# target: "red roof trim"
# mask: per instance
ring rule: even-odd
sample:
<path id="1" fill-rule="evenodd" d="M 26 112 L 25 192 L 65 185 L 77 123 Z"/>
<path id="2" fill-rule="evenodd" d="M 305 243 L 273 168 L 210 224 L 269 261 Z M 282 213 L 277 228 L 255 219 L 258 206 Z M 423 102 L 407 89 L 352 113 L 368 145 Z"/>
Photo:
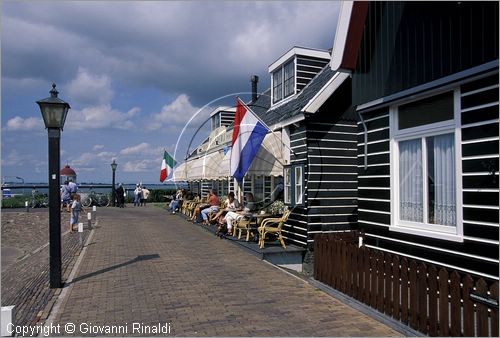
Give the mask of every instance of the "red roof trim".
<path id="1" fill-rule="evenodd" d="M 358 52 L 360 48 L 361 41 L 364 29 L 365 22 L 368 11 L 368 7 L 369 3 L 366 1 L 355 1 L 353 5 L 347 36 L 340 68 L 344 69 L 355 70 L 356 66 Z"/>

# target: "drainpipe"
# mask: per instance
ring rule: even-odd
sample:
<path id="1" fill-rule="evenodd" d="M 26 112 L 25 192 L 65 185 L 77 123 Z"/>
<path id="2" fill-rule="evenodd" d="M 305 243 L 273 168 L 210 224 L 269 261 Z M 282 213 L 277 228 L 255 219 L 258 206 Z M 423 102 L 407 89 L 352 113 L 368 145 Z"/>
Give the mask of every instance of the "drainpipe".
<path id="1" fill-rule="evenodd" d="M 363 117 L 359 111 L 357 113 L 359 117 L 363 127 L 364 131 L 364 169 L 366 172 L 367 168 L 367 138 L 368 140 L 367 133 L 367 128 L 364 120 Z"/>

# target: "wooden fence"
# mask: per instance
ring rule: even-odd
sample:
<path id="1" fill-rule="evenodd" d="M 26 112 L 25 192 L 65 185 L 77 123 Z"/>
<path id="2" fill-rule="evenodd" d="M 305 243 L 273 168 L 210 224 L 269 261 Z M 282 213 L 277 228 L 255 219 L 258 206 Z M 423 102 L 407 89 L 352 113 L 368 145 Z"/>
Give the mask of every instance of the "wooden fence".
<path id="1" fill-rule="evenodd" d="M 326 234 L 316 236 L 314 246 L 314 273 L 315 279 L 332 287 L 423 333 L 433 336 L 487 336 L 498 337 L 499 332 L 498 297 L 498 281 L 488 283 L 483 279 L 473 279 L 469 274 L 461 275 L 456 271 L 450 272 L 443 268 L 439 269 L 434 266 L 382 252 L 364 246 L 358 247 L 358 235 L 354 233 L 342 237 Z"/>

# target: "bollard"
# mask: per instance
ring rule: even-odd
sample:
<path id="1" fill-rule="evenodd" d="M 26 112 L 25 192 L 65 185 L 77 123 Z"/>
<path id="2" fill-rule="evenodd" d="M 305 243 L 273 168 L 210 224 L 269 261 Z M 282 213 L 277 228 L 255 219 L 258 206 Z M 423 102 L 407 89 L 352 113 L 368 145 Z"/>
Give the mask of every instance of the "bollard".
<path id="1" fill-rule="evenodd" d="M 90 212 L 87 214 L 88 222 L 88 228 L 91 229 L 92 229 L 91 218 L 92 220 L 92 215 Z"/>
<path id="2" fill-rule="evenodd" d="M 83 223 L 78 223 L 79 242 L 80 246 L 83 247 L 83 236 L 82 238 L 83 232 Z"/>
<path id="3" fill-rule="evenodd" d="M 96 215 L 97 207 L 94 205 L 92 209 L 92 213 L 94 221 L 96 221 L 97 217 L 96 219 Z"/>
<path id="4" fill-rule="evenodd" d="M 14 322 L 15 320 L 15 306 L 1 306 L 1 335 L 2 337 L 13 336 L 13 334 L 12 329 L 16 327 Z M 12 326 L 8 324 L 13 324 L 13 328 L 8 326 Z"/>
<path id="5" fill-rule="evenodd" d="M 25 201 L 25 204 L 26 212 L 29 212 L 28 201 Z"/>

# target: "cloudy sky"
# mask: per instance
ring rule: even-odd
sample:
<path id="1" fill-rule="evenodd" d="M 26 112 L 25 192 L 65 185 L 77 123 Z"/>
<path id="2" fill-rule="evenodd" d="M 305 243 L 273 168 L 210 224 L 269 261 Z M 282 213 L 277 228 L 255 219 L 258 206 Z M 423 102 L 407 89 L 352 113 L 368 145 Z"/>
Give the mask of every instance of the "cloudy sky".
<path id="1" fill-rule="evenodd" d="M 68 164 L 77 171 L 79 182 L 111 182 L 110 162 L 115 158 L 118 164 L 117 181 L 157 183 L 164 148 L 179 160 L 184 159 L 189 142 L 194 139 L 191 149 L 208 135 L 208 124 L 195 134 L 215 106 L 234 103 L 236 94 L 247 100 L 250 96 L 250 75 L 260 76 L 258 90 L 263 91 L 271 85 L 267 67 L 294 46 L 328 49 L 333 46 L 339 3 L 331 1 L 292 1 L 280 2 L 248 1 L 179 2 L 166 1 L 1 1 L 1 157 L 2 178 L 19 182 L 14 176 L 22 177 L 26 182 L 47 182 L 47 136 L 36 101 L 48 97 L 52 82 L 56 82 L 60 97 L 71 105 L 61 140 L 61 166 Z"/>

